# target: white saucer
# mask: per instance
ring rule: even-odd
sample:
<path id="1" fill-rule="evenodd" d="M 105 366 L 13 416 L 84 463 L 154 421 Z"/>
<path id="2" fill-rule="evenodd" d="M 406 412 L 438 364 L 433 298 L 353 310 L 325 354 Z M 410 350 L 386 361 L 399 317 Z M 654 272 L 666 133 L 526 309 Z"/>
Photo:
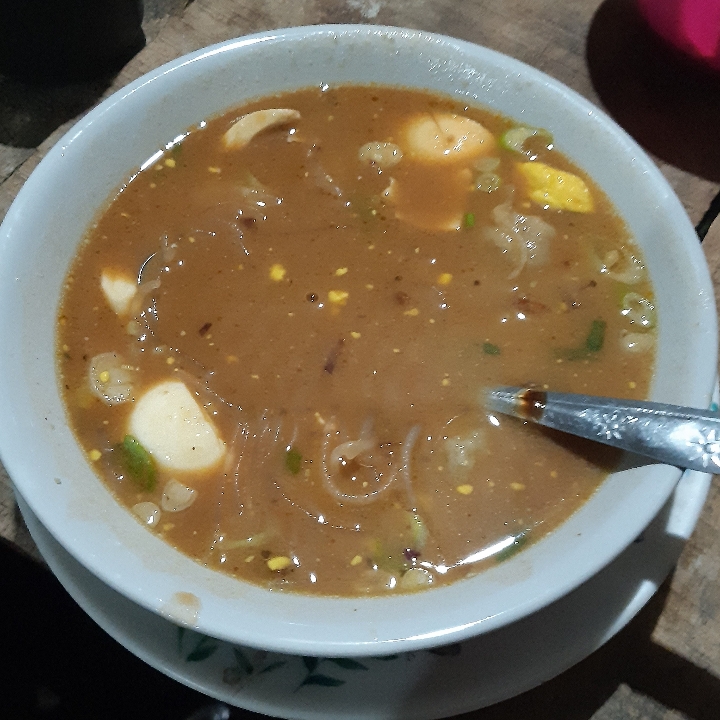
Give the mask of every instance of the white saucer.
<path id="1" fill-rule="evenodd" d="M 76 561 L 52 537 L 18 494 L 18 503 L 35 542 L 52 570 L 76 602 L 113 638 L 150 665 L 178 681 L 232 705 L 273 716 L 318 720 L 400 718 L 419 720 L 446 717 L 484 707 L 516 695 L 554 677 L 590 654 L 618 632 L 646 603 L 670 571 L 697 521 L 711 483 L 710 475 L 686 471 L 673 496 L 642 536 L 600 573 L 567 596 L 524 620 L 465 642 L 432 651 L 420 651 L 383 658 L 339 659 L 304 658 L 237 647 L 178 627 L 158 615 L 139 607 L 101 582 Z"/>

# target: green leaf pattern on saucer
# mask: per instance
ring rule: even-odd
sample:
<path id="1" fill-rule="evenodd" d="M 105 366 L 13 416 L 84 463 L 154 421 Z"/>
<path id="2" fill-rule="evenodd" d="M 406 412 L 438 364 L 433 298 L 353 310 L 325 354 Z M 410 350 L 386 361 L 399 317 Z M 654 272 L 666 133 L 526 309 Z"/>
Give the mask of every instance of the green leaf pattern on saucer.
<path id="1" fill-rule="evenodd" d="M 209 636 L 178 626 L 177 631 L 178 653 L 186 663 L 199 663 L 207 660 L 219 651 L 226 653 L 229 648 L 232 662 L 222 670 L 222 680 L 226 685 L 243 687 L 259 677 L 285 667 L 296 677 L 302 678 L 293 691 L 297 692 L 308 686 L 333 688 L 345 685 L 352 676 L 346 673 L 368 672 L 370 663 L 386 663 L 404 659 L 411 662 L 418 653 L 414 652 L 367 658 L 362 661 L 350 658 L 329 658 L 286 655 L 227 644 Z M 459 643 L 423 651 L 444 658 L 455 658 L 461 653 L 462 645 Z"/>

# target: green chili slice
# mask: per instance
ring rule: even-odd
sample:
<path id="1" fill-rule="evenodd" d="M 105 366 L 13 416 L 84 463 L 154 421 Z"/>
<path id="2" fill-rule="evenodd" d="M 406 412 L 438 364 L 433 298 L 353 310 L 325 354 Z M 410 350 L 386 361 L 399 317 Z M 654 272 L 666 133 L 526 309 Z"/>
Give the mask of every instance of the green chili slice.
<path id="1" fill-rule="evenodd" d="M 155 463 L 151 455 L 136 438 L 128 434 L 116 448 L 120 454 L 122 463 L 131 479 L 145 491 L 151 491 L 155 488 L 156 482 L 156 470 Z"/>

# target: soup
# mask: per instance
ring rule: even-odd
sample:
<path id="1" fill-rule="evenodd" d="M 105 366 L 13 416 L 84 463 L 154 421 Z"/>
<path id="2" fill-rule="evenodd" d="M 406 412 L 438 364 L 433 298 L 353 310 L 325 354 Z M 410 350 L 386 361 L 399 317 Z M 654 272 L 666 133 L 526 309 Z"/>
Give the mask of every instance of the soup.
<path id="1" fill-rule="evenodd" d="M 199 562 L 256 584 L 308 593 L 346 596 L 410 591 L 452 582 L 507 558 L 559 525 L 593 493 L 617 459 L 611 450 L 484 411 L 482 389 L 502 384 L 641 399 L 647 394 L 654 353 L 655 314 L 651 286 L 638 249 L 601 190 L 554 147 L 550 133 L 447 98 L 399 88 L 323 86 L 260 100 L 191 128 L 153 155 L 120 189 L 90 230 L 67 277 L 58 325 L 59 370 L 70 423 L 96 472 L 147 528 Z"/>

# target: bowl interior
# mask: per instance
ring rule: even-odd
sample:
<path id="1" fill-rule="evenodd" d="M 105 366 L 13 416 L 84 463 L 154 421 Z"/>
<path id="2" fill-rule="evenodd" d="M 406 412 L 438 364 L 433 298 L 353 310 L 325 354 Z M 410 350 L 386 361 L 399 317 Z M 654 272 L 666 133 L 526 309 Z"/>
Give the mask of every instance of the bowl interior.
<path id="1" fill-rule="evenodd" d="M 209 571 L 189 560 L 146 531 L 115 501 L 89 468 L 68 427 L 57 388 L 54 341 L 58 304 L 65 273 L 85 232 L 112 192 L 151 155 L 191 125 L 249 99 L 299 87 L 369 82 L 431 89 L 494 108 L 527 124 L 550 129 L 560 149 L 586 170 L 609 195 L 644 251 L 658 299 L 659 337 L 651 400 L 704 407 L 708 406 L 716 371 L 716 316 L 711 282 L 698 241 L 680 203 L 652 161 L 600 111 L 559 83 L 519 62 L 475 45 L 415 31 L 366 26 L 327 26 L 270 32 L 218 45 L 180 59 L 145 76 L 105 101 L 72 129 L 46 157 L 19 194 L 0 231 L 0 336 L 8 339 L 0 350 L 0 406 L 5 411 L 0 434 L 0 454 L 15 484 L 44 525 L 82 563 L 105 582 L 147 608 L 196 625 L 202 632 L 237 643 L 303 655 L 339 656 L 388 653 L 450 642 L 509 623 L 560 597 L 599 570 L 633 540 L 663 505 L 680 476 L 679 469 L 651 464 L 612 474 L 590 501 L 558 529 L 505 564 L 446 588 L 409 596 L 362 599 L 312 598 L 264 590 Z"/>

